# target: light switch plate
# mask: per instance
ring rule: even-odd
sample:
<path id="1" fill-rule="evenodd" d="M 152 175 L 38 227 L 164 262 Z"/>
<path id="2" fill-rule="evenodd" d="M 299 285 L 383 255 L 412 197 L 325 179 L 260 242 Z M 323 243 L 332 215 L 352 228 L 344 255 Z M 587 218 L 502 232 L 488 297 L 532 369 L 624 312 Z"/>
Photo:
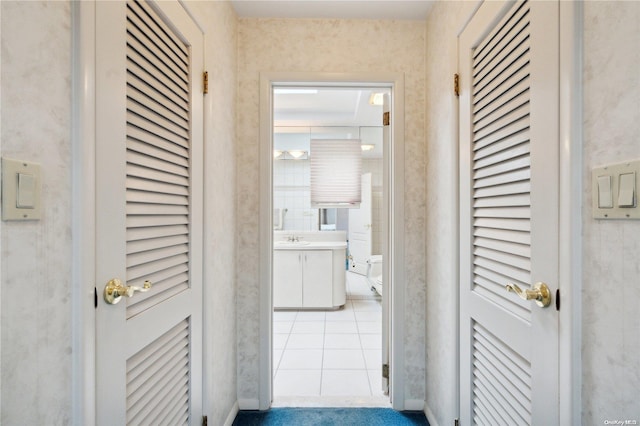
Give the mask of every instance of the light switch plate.
<path id="1" fill-rule="evenodd" d="M 593 217 L 596 219 L 640 219 L 640 207 L 638 201 L 638 190 L 640 186 L 640 160 L 635 160 L 622 163 L 608 165 L 595 168 L 592 171 L 592 205 Z M 635 191 L 632 198 L 634 202 L 632 207 L 620 207 L 621 195 L 622 199 L 627 198 L 629 194 L 620 194 L 620 188 L 621 176 L 631 174 L 635 177 Z M 603 182 L 602 176 L 610 176 L 611 188 L 611 197 L 614 205 L 610 208 L 603 208 L 599 207 L 599 200 L 600 198 L 598 181 Z M 627 175 L 624 179 L 628 179 Z"/>
<path id="2" fill-rule="evenodd" d="M 41 187 L 40 164 L 10 159 L 6 158 L 2 158 L 2 220 L 39 220 L 41 215 L 40 185 Z M 23 175 L 21 180 L 19 175 Z M 20 195 L 19 190 L 23 192 Z M 17 207 L 20 205 L 24 207 Z"/>

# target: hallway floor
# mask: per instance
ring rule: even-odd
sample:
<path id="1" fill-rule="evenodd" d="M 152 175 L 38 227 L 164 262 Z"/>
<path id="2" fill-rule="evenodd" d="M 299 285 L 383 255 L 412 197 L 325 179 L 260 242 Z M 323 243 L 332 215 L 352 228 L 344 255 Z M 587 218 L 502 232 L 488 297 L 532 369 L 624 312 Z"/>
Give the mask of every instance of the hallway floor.
<path id="1" fill-rule="evenodd" d="M 382 312 L 381 299 L 376 293 L 371 291 L 365 277 L 347 271 L 347 300 L 343 309 L 336 311 L 274 311 L 274 396 L 273 407 L 282 406 L 354 406 L 389 407 L 389 401 L 381 389 L 381 348 Z"/>

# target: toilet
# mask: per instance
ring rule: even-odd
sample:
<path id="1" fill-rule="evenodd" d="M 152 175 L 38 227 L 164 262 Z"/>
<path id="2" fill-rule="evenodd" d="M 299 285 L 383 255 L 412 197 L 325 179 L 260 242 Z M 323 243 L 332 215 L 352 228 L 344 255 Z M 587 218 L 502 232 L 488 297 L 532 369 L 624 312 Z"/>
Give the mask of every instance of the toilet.
<path id="1" fill-rule="evenodd" d="M 382 255 L 372 255 L 367 261 L 367 272 L 366 277 L 371 287 L 378 295 L 382 296 Z"/>

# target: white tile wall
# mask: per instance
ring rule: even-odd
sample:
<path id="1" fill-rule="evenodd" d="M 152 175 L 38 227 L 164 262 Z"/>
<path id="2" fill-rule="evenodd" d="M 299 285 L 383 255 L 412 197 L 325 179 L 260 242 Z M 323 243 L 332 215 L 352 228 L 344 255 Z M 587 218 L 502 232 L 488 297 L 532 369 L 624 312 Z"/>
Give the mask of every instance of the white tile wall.
<path id="1" fill-rule="evenodd" d="M 318 222 L 318 209 L 311 209 L 310 200 L 310 162 L 307 160 L 274 160 L 273 169 L 273 183 L 274 209 L 287 209 L 284 219 L 283 230 L 308 231 L 312 231 L 317 230 Z"/>
<path id="2" fill-rule="evenodd" d="M 274 209 L 287 209 L 284 219 L 283 230 L 308 231 L 317 230 L 318 222 L 318 210 L 310 208 L 310 162 L 306 160 L 274 160 L 273 167 L 273 185 Z M 382 254 L 382 219 L 383 197 L 382 187 L 383 173 L 383 159 L 364 159 L 363 164 L 363 173 L 372 173 L 372 254 Z"/>

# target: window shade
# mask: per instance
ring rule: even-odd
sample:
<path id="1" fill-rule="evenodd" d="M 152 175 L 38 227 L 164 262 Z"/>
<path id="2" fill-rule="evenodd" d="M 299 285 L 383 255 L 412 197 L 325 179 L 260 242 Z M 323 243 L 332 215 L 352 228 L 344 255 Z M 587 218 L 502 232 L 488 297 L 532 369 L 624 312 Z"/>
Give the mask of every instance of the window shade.
<path id="1" fill-rule="evenodd" d="M 362 164 L 361 144 L 359 139 L 312 139 L 310 144 L 311 172 L 310 182 L 311 186 L 311 207 L 318 208 L 334 207 L 339 208 L 358 208 L 361 201 L 361 178 Z"/>

